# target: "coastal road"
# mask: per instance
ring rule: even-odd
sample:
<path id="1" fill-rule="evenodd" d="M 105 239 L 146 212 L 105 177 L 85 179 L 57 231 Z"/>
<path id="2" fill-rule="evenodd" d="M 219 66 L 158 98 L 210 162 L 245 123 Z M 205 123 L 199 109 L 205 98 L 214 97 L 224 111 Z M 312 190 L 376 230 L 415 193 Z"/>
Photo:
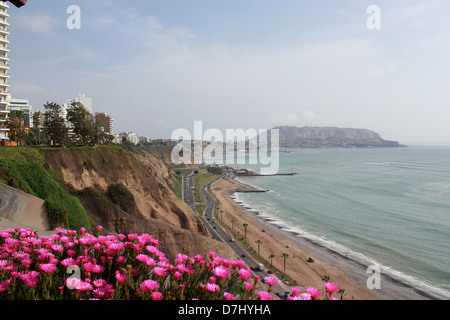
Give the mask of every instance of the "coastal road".
<path id="1" fill-rule="evenodd" d="M 201 218 L 207 227 L 214 239 L 224 242 L 231 248 L 246 265 L 251 268 L 254 275 L 263 279 L 268 276 L 274 276 L 265 270 L 258 270 L 259 262 L 253 258 L 251 254 L 237 241 L 235 241 L 229 233 L 219 225 L 215 219 L 214 214 L 215 205 L 216 205 L 214 198 L 208 193 L 207 188 L 223 177 L 221 176 L 202 187 L 201 190 L 205 198 L 206 206 L 204 214 Z M 272 288 L 272 292 L 280 296 L 284 296 L 286 291 L 290 291 L 290 287 L 287 286 L 279 281 L 279 285 Z"/>
<path id="2" fill-rule="evenodd" d="M 188 174 L 183 173 L 182 175 L 183 179 L 182 184 L 182 189 L 183 199 L 195 212 L 195 205 L 194 190 L 194 186 L 193 177 L 192 173 Z"/>

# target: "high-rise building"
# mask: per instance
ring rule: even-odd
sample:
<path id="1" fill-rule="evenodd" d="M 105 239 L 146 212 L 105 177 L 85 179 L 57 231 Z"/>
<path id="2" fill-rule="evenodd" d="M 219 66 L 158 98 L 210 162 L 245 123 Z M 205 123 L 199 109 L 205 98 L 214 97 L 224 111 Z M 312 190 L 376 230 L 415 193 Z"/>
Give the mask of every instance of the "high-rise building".
<path id="1" fill-rule="evenodd" d="M 8 81 L 9 77 L 8 71 L 9 71 L 8 43 L 9 45 L 8 37 L 9 33 L 8 28 L 9 25 L 8 20 L 9 16 L 8 11 L 9 6 L 7 2 L 0 1 L 0 140 L 8 140 L 8 135 L 9 129 L 5 126 L 10 112 L 8 106 L 10 98 L 9 91 L 8 93 L 9 83 Z"/>
<path id="2" fill-rule="evenodd" d="M 114 120 L 112 117 L 105 113 L 97 113 L 99 112 L 95 113 L 95 123 L 96 123 L 98 127 L 103 128 L 103 131 L 108 134 L 113 135 L 114 135 Z"/>
<path id="3" fill-rule="evenodd" d="M 22 113 L 22 117 L 24 120 L 24 125 L 28 127 L 29 128 L 33 127 L 33 109 L 29 102 L 29 100 L 25 99 L 15 99 L 11 98 L 8 106 L 10 113 L 11 114 L 15 113 L 20 112 Z"/>
<path id="4" fill-rule="evenodd" d="M 67 99 L 65 106 L 66 109 L 70 107 L 73 102 L 77 102 L 82 104 L 86 110 L 90 112 L 92 115 L 93 111 L 93 105 L 92 98 L 88 97 L 83 93 L 80 92 L 78 96 L 78 97 L 71 99 Z"/>

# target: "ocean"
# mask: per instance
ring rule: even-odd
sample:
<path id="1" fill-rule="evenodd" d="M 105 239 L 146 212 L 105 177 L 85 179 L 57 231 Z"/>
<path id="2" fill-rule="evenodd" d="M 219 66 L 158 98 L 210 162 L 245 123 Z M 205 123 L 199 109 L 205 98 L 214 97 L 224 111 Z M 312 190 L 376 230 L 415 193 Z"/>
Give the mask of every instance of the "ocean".
<path id="1" fill-rule="evenodd" d="M 237 201 L 250 208 L 260 217 L 284 230 L 312 240 L 352 258 L 365 259 L 383 267 L 383 272 L 390 273 L 413 284 L 419 284 L 450 297 L 450 146 L 412 146 L 404 148 L 327 149 L 290 149 L 280 153 L 280 173 L 299 173 L 291 176 L 237 177 L 240 182 L 269 191 L 265 193 L 239 193 L 235 195 Z M 255 165 L 238 165 L 244 167 L 259 170 Z"/>

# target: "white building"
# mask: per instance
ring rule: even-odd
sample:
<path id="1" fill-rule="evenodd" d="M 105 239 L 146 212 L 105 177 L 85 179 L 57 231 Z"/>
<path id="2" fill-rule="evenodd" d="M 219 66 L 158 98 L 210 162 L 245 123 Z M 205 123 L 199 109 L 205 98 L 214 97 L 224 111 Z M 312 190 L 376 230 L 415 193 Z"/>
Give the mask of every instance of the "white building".
<path id="1" fill-rule="evenodd" d="M 8 39 L 9 33 L 8 28 L 9 24 L 8 21 L 9 15 L 7 10 L 9 6 L 7 2 L 0 1 L 0 140 L 8 140 L 8 133 L 9 129 L 6 128 L 6 123 L 10 112 L 8 107 L 10 96 L 8 91 L 9 87 L 9 81 L 8 83 L 9 75 L 9 59 L 8 55 L 9 51 L 8 46 L 9 42 Z"/>
<path id="2" fill-rule="evenodd" d="M 25 121 L 24 125 L 30 128 L 33 127 L 33 109 L 31 105 L 30 104 L 28 99 L 10 99 L 9 105 L 8 106 L 10 113 L 11 114 L 15 112 L 22 112 L 22 116 Z"/>
<path id="3" fill-rule="evenodd" d="M 65 104 L 64 107 L 66 109 L 70 107 L 73 102 L 77 102 L 83 104 L 84 108 L 92 114 L 93 112 L 93 102 L 92 98 L 88 97 L 83 93 L 80 92 L 78 96 L 78 97 L 71 99 L 67 99 Z"/>

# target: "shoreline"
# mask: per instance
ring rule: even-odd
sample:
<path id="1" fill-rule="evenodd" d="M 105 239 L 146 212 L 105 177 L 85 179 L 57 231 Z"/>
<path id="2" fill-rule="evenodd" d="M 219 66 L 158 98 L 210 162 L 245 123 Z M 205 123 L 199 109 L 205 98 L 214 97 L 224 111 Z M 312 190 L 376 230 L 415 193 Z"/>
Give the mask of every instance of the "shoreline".
<path id="1" fill-rule="evenodd" d="M 241 205 L 233 200 L 233 194 L 237 192 L 262 192 L 256 188 L 234 179 L 227 180 L 222 179 L 212 186 L 211 190 L 218 201 L 224 223 L 230 226 L 231 220 L 240 221 L 235 225 L 235 229 L 242 229 L 242 223 L 249 223 L 247 235 L 249 241 L 256 252 L 256 240 L 264 238 L 260 248 L 269 247 L 261 255 L 267 262 L 270 249 L 271 251 L 286 251 L 290 255 L 286 261 L 286 272 L 289 277 L 295 280 L 300 284 L 300 288 L 310 286 L 320 288 L 323 284 L 317 284 L 325 274 L 329 276 L 331 281 L 340 285 L 345 291 L 344 299 L 369 300 L 404 300 L 449 299 L 445 294 L 435 290 L 430 286 L 414 281 L 393 273 L 381 266 L 380 289 L 367 289 L 367 281 L 371 274 L 367 272 L 367 268 L 375 263 L 355 256 L 349 256 L 335 248 L 330 247 L 327 243 L 321 243 L 303 235 L 298 231 L 284 228 L 269 218 L 259 215 L 258 211 Z M 279 256 L 283 252 L 279 252 L 273 260 L 274 266 L 281 270 L 280 261 L 276 265 L 276 260 L 281 260 Z M 313 256 L 316 261 L 312 263 L 306 262 L 309 256 Z M 214 190 L 220 187 L 220 191 Z M 310 279 L 304 279 L 309 275 Z"/>

